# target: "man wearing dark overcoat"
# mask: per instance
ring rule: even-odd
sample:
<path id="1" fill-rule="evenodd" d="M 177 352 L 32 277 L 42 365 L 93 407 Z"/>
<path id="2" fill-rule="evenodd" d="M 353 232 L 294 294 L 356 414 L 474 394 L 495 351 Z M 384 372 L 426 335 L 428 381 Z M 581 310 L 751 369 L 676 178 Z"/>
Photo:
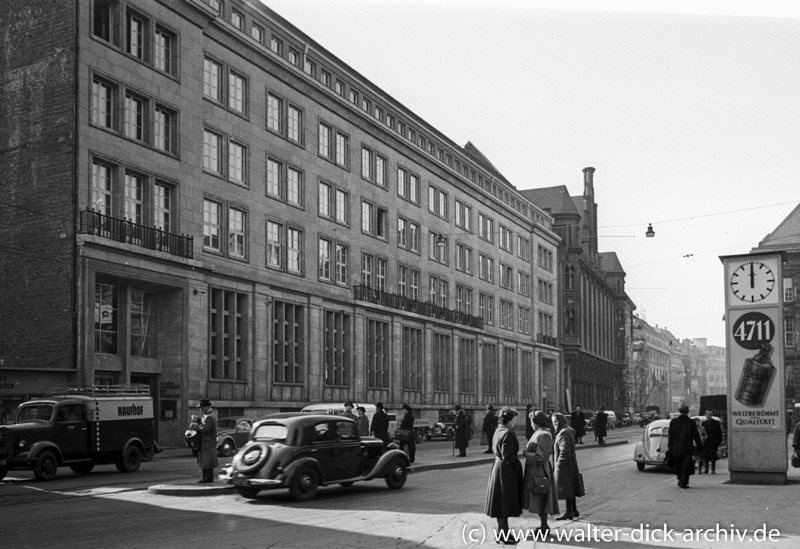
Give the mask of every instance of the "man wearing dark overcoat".
<path id="1" fill-rule="evenodd" d="M 570 418 L 570 426 L 575 432 L 576 444 L 583 444 L 582 439 L 585 435 L 586 424 L 585 423 L 585 415 L 577 405 Z"/>
<path id="2" fill-rule="evenodd" d="M 454 428 L 455 434 L 455 446 L 459 451 L 458 457 L 466 457 L 466 448 L 468 447 L 470 434 L 469 433 L 469 427 L 467 417 L 460 405 L 456 405 L 455 408 L 456 415 Z"/>
<path id="3" fill-rule="evenodd" d="M 693 443 L 697 448 L 698 452 L 702 454 L 703 447 L 698 428 L 696 422 L 688 416 L 689 407 L 686 403 L 679 408 L 680 415 L 670 421 L 668 439 L 668 448 L 669 456 L 668 465 L 676 474 L 678 481 L 678 486 L 683 489 L 689 488 L 689 476 L 694 474 L 694 450 Z"/>
<path id="4" fill-rule="evenodd" d="M 718 448 L 722 441 L 722 431 L 720 422 L 713 418 L 712 412 L 710 410 L 705 413 L 706 420 L 701 423 L 705 431 L 706 437 L 704 444 L 704 449 L 705 473 L 709 474 L 709 463 L 711 468 L 711 472 L 715 474 L 715 466 L 717 459 Z"/>
<path id="5" fill-rule="evenodd" d="M 595 436 L 597 439 L 599 445 L 605 445 L 604 439 L 607 435 L 608 418 L 606 414 L 603 406 L 600 406 L 596 414 L 595 423 L 594 421 Z"/>
<path id="6" fill-rule="evenodd" d="M 372 420 L 371 429 L 370 429 L 373 435 L 383 441 L 385 447 L 390 441 L 388 430 L 389 428 L 389 418 L 384 409 L 384 406 L 382 402 L 375 402 L 376 411 Z"/>
<path id="7" fill-rule="evenodd" d="M 213 469 L 218 465 L 217 454 L 217 431 L 216 420 L 212 414 L 211 416 L 212 404 L 209 399 L 201 399 L 198 405 L 203 414 L 197 423 L 190 424 L 190 429 L 195 431 L 200 434 L 200 447 L 198 453 L 197 460 L 202 472 L 202 479 L 197 483 L 213 483 Z"/>
<path id="8" fill-rule="evenodd" d="M 482 432 L 487 441 L 487 450 L 483 453 L 493 454 L 492 440 L 498 425 L 498 419 L 494 412 L 494 408 L 491 404 L 487 404 L 486 407 L 487 412 L 484 418 Z"/>

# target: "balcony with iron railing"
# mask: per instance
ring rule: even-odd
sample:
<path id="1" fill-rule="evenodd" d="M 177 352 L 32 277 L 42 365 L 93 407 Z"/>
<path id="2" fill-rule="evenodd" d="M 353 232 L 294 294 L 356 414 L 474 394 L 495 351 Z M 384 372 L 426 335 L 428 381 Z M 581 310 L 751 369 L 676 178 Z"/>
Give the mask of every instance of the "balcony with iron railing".
<path id="1" fill-rule="evenodd" d="M 193 258 L 193 237 L 169 233 L 155 227 L 148 227 L 123 219 L 110 217 L 93 210 L 88 209 L 80 212 L 80 222 L 79 233 L 88 234 L 110 239 L 115 241 L 139 246 L 147 249 L 161 251 L 173 255 L 189 259 Z"/>
<path id="2" fill-rule="evenodd" d="M 357 285 L 353 287 L 354 299 L 358 301 L 363 301 L 387 307 L 460 324 L 482 330 L 484 325 L 482 318 L 470 315 L 466 313 L 438 306 L 434 303 L 417 301 L 401 295 L 389 293 L 362 285 Z"/>

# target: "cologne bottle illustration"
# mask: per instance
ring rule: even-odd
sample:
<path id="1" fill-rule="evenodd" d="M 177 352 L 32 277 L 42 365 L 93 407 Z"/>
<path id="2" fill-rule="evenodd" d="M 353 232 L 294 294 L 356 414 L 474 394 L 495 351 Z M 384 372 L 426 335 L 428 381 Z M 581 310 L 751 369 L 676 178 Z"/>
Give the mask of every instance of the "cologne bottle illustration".
<path id="1" fill-rule="evenodd" d="M 746 406 L 757 408 L 763 407 L 777 371 L 770 358 L 773 348 L 769 343 L 764 343 L 754 357 L 746 359 L 735 395 L 735 399 Z"/>

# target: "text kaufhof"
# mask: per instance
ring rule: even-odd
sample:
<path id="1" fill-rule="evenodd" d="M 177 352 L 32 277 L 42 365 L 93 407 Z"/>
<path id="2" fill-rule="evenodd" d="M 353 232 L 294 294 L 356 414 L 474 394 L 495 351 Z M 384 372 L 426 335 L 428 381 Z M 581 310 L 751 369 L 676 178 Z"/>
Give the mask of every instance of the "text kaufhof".
<path id="1" fill-rule="evenodd" d="M 92 403 L 92 417 L 94 421 L 103 421 L 132 419 L 142 419 L 153 418 L 153 403 L 151 398 L 137 398 L 133 397 L 131 398 L 101 400 L 97 400 Z"/>

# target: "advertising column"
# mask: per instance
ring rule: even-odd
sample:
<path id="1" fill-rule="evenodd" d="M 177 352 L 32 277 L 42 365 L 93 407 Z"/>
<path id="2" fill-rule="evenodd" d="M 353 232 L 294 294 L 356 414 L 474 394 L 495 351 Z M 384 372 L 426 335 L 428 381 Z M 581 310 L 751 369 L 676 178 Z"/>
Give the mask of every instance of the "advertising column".
<path id="1" fill-rule="evenodd" d="M 782 336 L 781 277 L 782 256 L 778 253 L 766 254 L 753 254 L 721 257 L 725 275 L 726 329 L 729 415 L 728 422 L 729 469 L 731 482 L 785 483 L 788 464 L 783 408 L 784 398 L 784 353 Z"/>

